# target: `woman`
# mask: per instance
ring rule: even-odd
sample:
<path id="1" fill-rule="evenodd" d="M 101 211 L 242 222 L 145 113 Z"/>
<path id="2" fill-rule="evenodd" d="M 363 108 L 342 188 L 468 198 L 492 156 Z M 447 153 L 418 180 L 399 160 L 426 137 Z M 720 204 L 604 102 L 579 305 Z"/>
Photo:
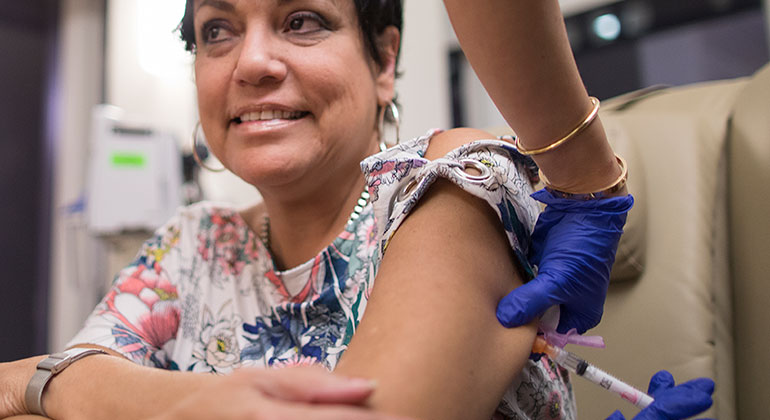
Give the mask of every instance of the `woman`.
<path id="1" fill-rule="evenodd" d="M 184 210 L 145 245 L 136 263 L 122 271 L 112 290 L 71 344 L 99 348 L 112 355 L 94 355 L 77 361 L 26 400 L 21 396 L 41 357 L 2 366 L 7 401 L 0 401 L 0 416 L 26 413 L 36 403 L 52 418 L 320 418 L 394 418 L 381 412 L 424 418 L 502 418 L 575 417 L 568 376 L 546 358 L 528 360 L 537 327 L 533 323 L 508 330 L 497 324 L 492 310 L 500 299 L 530 276 L 526 243 L 537 215 L 527 178 L 528 160 L 503 142 L 467 143 L 490 135 L 467 129 L 431 134 L 376 155 L 380 142 L 378 117 L 391 106 L 400 38 L 400 3 L 341 0 L 190 0 L 182 30 L 196 54 L 195 67 L 201 125 L 212 151 L 227 168 L 259 189 L 264 203 L 243 212 L 201 204 Z M 501 17 L 529 13 L 540 18 L 543 46 L 563 52 L 563 35 L 552 27 L 559 17 L 557 3 L 492 1 L 477 5 L 473 15 L 458 13 L 460 2 L 445 2 L 474 65 L 503 112 L 522 137 L 522 149 L 535 149 L 558 137 L 591 107 L 570 62 L 559 62 L 557 74 L 539 73 L 552 59 L 517 68 L 496 53 L 499 47 L 517 56 L 539 57 L 522 44 L 494 46 L 471 32 Z M 623 194 L 621 171 L 596 121 L 579 136 L 537 159 L 552 184 L 564 190 Z M 536 313 L 564 298 L 552 280 L 549 293 L 529 295 Z M 319 364 L 334 371 L 334 375 L 309 367 L 253 371 L 244 366 Z M 521 294 L 507 298 L 498 315 L 504 320 L 521 315 L 514 309 Z M 558 106 L 532 100 L 534 85 L 542 95 L 558 90 Z M 231 373 L 226 376 L 199 375 L 172 370 Z M 556 269 L 569 282 L 581 281 L 572 272 Z M 574 323 L 582 330 L 599 319 L 578 320 Z M 629 199 L 608 200 L 613 203 L 627 210 Z M 553 230 L 546 229 L 544 244 L 553 243 Z M 347 380 L 345 376 L 378 380 L 376 390 L 370 380 Z M 540 260 L 542 274 L 549 254 Z M 611 254 L 612 243 L 600 249 Z"/>

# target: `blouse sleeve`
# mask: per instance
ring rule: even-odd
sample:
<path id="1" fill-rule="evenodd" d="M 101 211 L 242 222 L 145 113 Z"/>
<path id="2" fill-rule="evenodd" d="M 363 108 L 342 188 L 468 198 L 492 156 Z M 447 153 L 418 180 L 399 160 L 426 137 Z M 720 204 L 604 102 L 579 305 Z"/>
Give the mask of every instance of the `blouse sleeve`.
<path id="1" fill-rule="evenodd" d="M 144 243 L 135 260 L 129 265 L 118 273 L 110 290 L 87 319 L 85 325 L 67 345 L 86 344 L 96 344 L 113 350 L 138 364 L 167 369 L 175 369 L 169 356 L 173 348 L 180 320 L 180 310 L 176 283 L 171 279 L 177 277 L 169 273 L 169 266 L 177 265 L 171 262 L 178 251 L 179 231 L 178 216 L 156 231 L 154 236 Z"/>
<path id="2" fill-rule="evenodd" d="M 498 216 L 509 243 L 521 266 L 530 280 L 534 275 L 527 258 L 531 233 L 541 209 L 531 196 L 537 176 L 537 169 L 532 159 L 520 154 L 511 143 L 499 139 L 474 141 L 451 151 L 441 158 L 430 161 L 423 157 L 431 138 L 438 132 L 433 132 L 425 136 L 399 145 L 364 160 L 361 165 L 366 178 L 374 210 L 378 235 L 380 239 L 378 254 L 380 258 L 386 250 L 390 239 L 427 189 L 439 177 L 447 179 L 469 193 L 486 201 Z"/>

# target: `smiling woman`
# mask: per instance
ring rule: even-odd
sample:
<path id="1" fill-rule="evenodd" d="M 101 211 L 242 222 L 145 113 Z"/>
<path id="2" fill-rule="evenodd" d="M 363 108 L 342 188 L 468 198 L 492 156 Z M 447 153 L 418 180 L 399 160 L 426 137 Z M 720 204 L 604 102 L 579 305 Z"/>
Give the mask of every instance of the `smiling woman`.
<path id="1" fill-rule="evenodd" d="M 206 202 L 183 208 L 143 246 L 135 262 L 123 270 L 65 354 L 28 359 L 0 366 L 1 416 L 33 412 L 59 419 L 274 419 L 394 419 L 396 415 L 428 419 L 508 419 L 575 418 L 575 407 L 568 374 L 546 357 L 528 359 L 538 326 L 529 321 L 551 305 L 565 303 L 582 331 L 598 322 L 592 305 L 585 321 L 579 299 L 600 297 L 630 198 L 617 197 L 595 202 L 614 207 L 613 222 L 576 230 L 595 239 L 591 282 L 566 269 L 551 275 L 558 280 L 536 280 L 527 258 L 539 207 L 530 196 L 537 171 L 532 160 L 507 141 L 474 129 L 436 130 L 386 150 L 381 135 L 383 109 L 392 109 L 401 26 L 401 0 L 188 0 L 180 31 L 194 57 L 200 120 L 211 150 L 225 167 L 259 190 L 264 201 L 243 211 Z M 473 15 L 462 13 L 458 2 L 445 1 L 461 36 L 481 58 L 480 77 L 490 84 L 503 114 L 526 134 L 524 148 L 536 151 L 592 108 L 569 55 L 557 1 L 484 0 Z M 550 181 L 600 198 L 623 193 L 624 177 L 598 123 L 591 118 L 561 142 L 573 141 L 541 160 Z M 521 285 L 537 305 L 515 322 L 503 310 L 499 323 L 494 312 L 499 300 Z M 477 36 L 490 27 L 515 31 L 503 44 Z M 575 303 L 531 290 L 544 283 L 556 296 L 569 289 L 580 296 Z M 521 29 L 536 39 L 511 43 Z M 568 260 L 575 253 L 555 253 Z M 556 54 L 544 60 L 546 49 Z"/>

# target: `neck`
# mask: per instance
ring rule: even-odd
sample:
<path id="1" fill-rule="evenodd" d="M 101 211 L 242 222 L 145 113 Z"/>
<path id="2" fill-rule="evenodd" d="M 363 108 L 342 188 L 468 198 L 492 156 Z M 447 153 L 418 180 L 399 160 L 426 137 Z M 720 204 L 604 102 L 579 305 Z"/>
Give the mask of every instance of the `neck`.
<path id="1" fill-rule="evenodd" d="M 263 211 L 252 213 L 247 219 L 254 232 L 262 232 L 265 222 L 265 217 L 269 218 L 269 235 L 267 239 L 274 262 L 278 268 L 283 269 L 294 267 L 311 259 L 332 242 L 344 229 L 365 187 L 364 178 L 357 166 L 344 171 L 334 171 L 340 175 L 327 177 L 321 182 L 314 182 L 304 191 L 290 191 L 286 189 L 279 190 L 261 191 L 263 198 Z M 380 149 L 376 147 L 369 154 L 374 153 Z"/>

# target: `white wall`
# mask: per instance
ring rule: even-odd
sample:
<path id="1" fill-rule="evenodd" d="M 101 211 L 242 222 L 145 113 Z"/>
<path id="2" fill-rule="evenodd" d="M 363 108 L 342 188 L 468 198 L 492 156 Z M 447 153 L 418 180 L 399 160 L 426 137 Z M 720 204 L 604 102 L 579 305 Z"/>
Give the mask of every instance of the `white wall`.
<path id="1" fill-rule="evenodd" d="M 59 28 L 59 71 L 56 83 L 57 89 L 54 108 L 57 109 L 53 187 L 52 254 L 49 323 L 49 348 L 53 351 L 61 350 L 68 339 L 78 330 L 96 302 L 98 291 L 93 287 L 92 264 L 98 264 L 99 259 L 92 255 L 81 262 L 71 254 L 82 244 L 87 247 L 88 241 L 77 228 L 78 216 L 68 214 L 65 208 L 79 199 L 83 192 L 86 175 L 91 108 L 100 101 L 102 84 L 103 0 L 66 0 L 61 2 L 61 10 Z"/>
<path id="2" fill-rule="evenodd" d="M 450 107 L 448 57 L 447 50 L 451 42 L 451 28 L 441 0 L 406 0 L 405 4 L 401 62 L 400 69 L 404 76 L 397 81 L 396 87 L 399 100 L 403 107 L 401 133 L 402 140 L 421 135 L 431 128 L 448 128 L 450 124 Z"/>
<path id="3" fill-rule="evenodd" d="M 562 11 L 565 16 L 570 16 L 584 12 L 592 9 L 598 7 L 622 1 L 623 0 L 559 0 Z"/>
<path id="4" fill-rule="evenodd" d="M 181 146 L 189 147 L 188 142 L 197 117 L 197 109 L 193 79 L 192 56 L 183 50 L 183 44 L 175 30 L 184 12 L 185 0 L 107 0 L 106 97 L 107 102 L 122 108 L 130 119 L 139 121 L 155 129 L 170 132 L 177 138 Z"/>

